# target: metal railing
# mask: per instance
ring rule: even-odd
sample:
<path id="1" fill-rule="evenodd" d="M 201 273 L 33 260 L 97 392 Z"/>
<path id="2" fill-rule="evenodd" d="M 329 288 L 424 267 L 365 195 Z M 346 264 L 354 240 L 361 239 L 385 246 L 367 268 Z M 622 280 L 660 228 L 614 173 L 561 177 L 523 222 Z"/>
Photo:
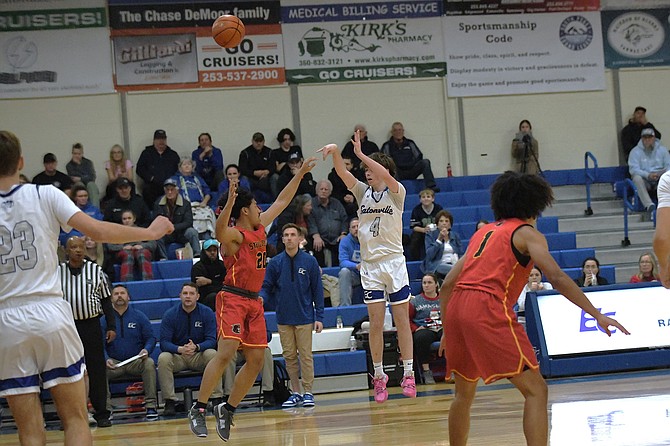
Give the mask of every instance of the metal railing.
<path id="1" fill-rule="evenodd" d="M 584 212 L 587 217 L 593 215 L 593 211 L 591 207 L 591 195 L 590 190 L 591 184 L 595 182 L 597 176 L 598 164 L 597 160 L 591 152 L 587 151 L 584 156 L 585 179 L 586 195 L 586 200 L 587 208 Z M 589 169 L 589 159 L 593 160 L 593 167 L 591 171 Z"/>

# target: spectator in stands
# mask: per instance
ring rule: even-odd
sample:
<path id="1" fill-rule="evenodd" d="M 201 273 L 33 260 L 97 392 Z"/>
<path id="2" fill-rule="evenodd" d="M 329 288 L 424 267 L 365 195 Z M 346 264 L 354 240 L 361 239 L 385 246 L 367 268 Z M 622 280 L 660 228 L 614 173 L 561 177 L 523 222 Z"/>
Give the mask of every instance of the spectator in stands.
<path id="1" fill-rule="evenodd" d="M 214 234 L 215 222 L 216 218 L 213 211 L 209 206 L 211 195 L 210 189 L 206 181 L 193 171 L 194 167 L 194 161 L 188 158 L 184 158 L 180 161 L 179 170 L 173 178 L 177 183 L 182 198 L 190 203 L 193 219 L 193 227 L 198 232 L 200 239 L 205 239 L 209 238 Z"/>
<path id="2" fill-rule="evenodd" d="M 239 167 L 235 164 L 229 164 L 225 170 L 225 178 L 220 182 L 218 190 L 218 197 L 224 197 L 227 195 L 231 182 L 239 185 L 237 186 L 251 191 L 252 187 L 250 182 L 247 177 L 240 175 L 240 171 Z"/>
<path id="3" fill-rule="evenodd" d="M 329 180 L 322 180 L 317 183 L 317 196 L 312 199 L 312 219 L 315 224 L 310 228 L 313 245 L 314 253 L 320 266 L 324 267 L 339 266 L 339 242 L 347 235 L 348 223 L 348 217 L 343 205 L 336 199 L 332 197 L 332 185 Z"/>
<path id="4" fill-rule="evenodd" d="M 295 197 L 290 204 L 278 217 L 275 227 L 278 234 L 281 228 L 286 224 L 293 223 L 302 228 L 305 228 L 309 234 L 311 227 L 315 225 L 311 214 L 313 209 L 312 198 L 309 194 L 303 194 Z M 308 236 L 305 241 L 304 249 L 308 252 L 313 252 L 312 239 Z M 277 245 L 277 252 L 281 252 L 284 248 L 280 236 Z"/>
<path id="5" fill-rule="evenodd" d="M 116 180 L 116 196 L 106 204 L 104 215 L 104 220 L 122 224 L 122 211 L 131 209 L 136 217 L 136 224 L 141 227 L 148 227 L 151 221 L 151 216 L 150 211 L 146 204 L 141 197 L 132 191 L 132 184 L 130 180 L 124 177 L 122 177 Z"/>
<path id="6" fill-rule="evenodd" d="M 216 295 L 221 291 L 226 272 L 225 266 L 219 255 L 219 242 L 215 239 L 208 239 L 203 244 L 203 250 L 206 254 L 201 256 L 201 260 L 193 265 L 191 271 L 191 280 L 198 286 L 201 297 L 201 302 L 216 312 Z"/>
<path id="7" fill-rule="evenodd" d="M 602 285 L 608 285 L 609 283 L 607 279 L 599 275 L 600 269 L 600 262 L 594 257 L 587 257 L 583 262 L 582 269 L 582 273 L 578 279 L 575 279 L 575 283 L 580 287 L 584 287 Z"/>
<path id="8" fill-rule="evenodd" d="M 31 183 L 30 179 L 25 175 L 24 174 L 20 174 L 19 177 L 20 184 L 27 184 Z"/>
<path id="9" fill-rule="evenodd" d="M 251 190 L 254 194 L 258 203 L 268 203 L 272 201 L 273 194 L 270 184 L 270 179 L 276 168 L 271 156 L 272 151 L 269 147 L 265 146 L 265 139 L 263 133 L 257 132 L 253 134 L 251 144 L 240 152 L 238 163 L 241 175 L 247 177 L 251 184 Z"/>
<path id="10" fill-rule="evenodd" d="M 344 207 L 347 214 L 350 219 L 357 215 L 358 208 L 358 204 L 353 194 L 348 189 L 341 178 L 337 174 L 337 173 L 333 167 L 328 175 L 328 178 L 333 186 L 332 197 L 341 202 Z M 356 177 L 363 181 L 364 177 L 361 177 L 361 171 L 354 167 L 352 159 L 343 157 L 343 161 L 346 169 L 352 173 Z"/>
<path id="11" fill-rule="evenodd" d="M 432 170 L 430 160 L 424 158 L 421 151 L 413 140 L 405 138 L 404 133 L 404 125 L 400 122 L 394 122 L 391 129 L 392 137 L 382 145 L 381 151 L 392 158 L 397 168 L 397 176 L 399 180 L 415 179 L 422 174 L 426 187 L 436 192 L 440 191 L 436 184 Z"/>
<path id="12" fill-rule="evenodd" d="M 638 265 L 639 263 L 639 271 L 630 278 L 630 283 L 650 282 L 659 281 L 658 269 L 658 265 L 654 256 L 651 252 L 644 252 L 639 258 Z"/>
<path id="13" fill-rule="evenodd" d="M 656 129 L 652 123 L 647 120 L 646 115 L 646 108 L 641 106 L 637 106 L 632 116 L 629 120 L 627 125 L 621 130 L 621 139 L 622 159 L 624 162 L 629 159 L 629 155 L 632 150 L 638 143 L 641 137 L 641 133 L 643 129 L 650 128 L 654 130 L 654 135 L 656 139 L 661 139 L 661 132 Z"/>
<path id="14" fill-rule="evenodd" d="M 340 294 L 340 302 L 339 306 L 347 306 L 352 304 L 352 300 L 353 288 L 361 286 L 360 270 L 361 266 L 360 243 L 358 239 L 358 233 L 359 221 L 358 217 L 353 217 L 349 223 L 349 233 L 341 241 L 339 245 L 339 263 L 341 268 L 338 275 Z"/>
<path id="15" fill-rule="evenodd" d="M 104 263 L 104 254 L 103 247 L 102 243 L 97 242 L 88 236 L 84 236 L 84 238 L 86 253 L 85 255 L 86 259 L 102 267 Z"/>
<path id="16" fill-rule="evenodd" d="M 303 159 L 301 155 L 297 153 L 291 153 L 288 158 L 287 163 L 286 161 L 287 166 L 278 177 L 277 184 L 277 191 L 281 191 L 301 169 L 303 163 Z M 309 171 L 301 180 L 295 195 L 308 194 L 313 197 L 316 196 L 316 184 L 311 173 Z"/>
<path id="17" fill-rule="evenodd" d="M 453 220 L 453 215 L 449 212 L 445 210 L 441 210 L 436 215 L 436 227 L 427 233 L 425 246 L 426 252 L 426 256 L 422 264 L 423 273 L 435 273 L 439 279 L 443 279 L 453 266 L 463 254 L 463 248 L 460 238 L 456 232 L 452 230 Z"/>
<path id="18" fill-rule="evenodd" d="M 536 174 L 541 173 L 539 161 L 539 144 L 532 134 L 532 127 L 531 122 L 525 119 L 519 123 L 519 130 L 512 142 L 511 150 L 512 152 L 513 170 L 521 173 Z"/>
<path id="19" fill-rule="evenodd" d="M 288 224 L 282 227 L 282 237 L 286 250 L 271 259 L 267 266 L 266 274 L 260 294 L 264 300 L 275 306 L 280 339 L 293 394 L 283 403 L 281 407 L 293 407 L 301 405 L 305 407 L 313 407 L 315 402 L 312 390 L 314 375 L 312 348 L 312 331 L 319 333 L 323 330 L 324 300 L 320 269 L 314 257 L 299 249 L 300 237 L 300 228 L 294 224 Z M 302 379 L 304 394 L 300 394 L 300 375 Z"/>
<path id="20" fill-rule="evenodd" d="M 150 208 L 154 206 L 155 202 L 162 194 L 164 181 L 170 178 L 177 172 L 180 159 L 179 155 L 167 145 L 167 138 L 165 130 L 155 130 L 153 138 L 153 144 L 145 147 L 137 163 L 137 174 L 143 181 L 142 195 L 146 204 Z"/>
<path id="21" fill-rule="evenodd" d="M 485 219 L 480 219 L 476 224 L 476 230 L 478 230 L 482 228 L 484 226 L 490 223 L 489 222 L 489 221 Z"/>
<path id="22" fill-rule="evenodd" d="M 168 259 L 167 248 L 169 244 L 174 243 L 184 244 L 189 243 L 195 257 L 199 256 L 201 251 L 201 246 L 199 241 L 198 232 L 193 227 L 193 216 L 190 202 L 186 201 L 179 193 L 179 188 L 174 178 L 168 178 L 164 183 L 164 189 L 165 195 L 156 201 L 153 212 L 154 216 L 162 215 L 167 217 L 174 224 L 174 231 L 158 240 L 158 251 L 160 259 Z"/>
<path id="23" fill-rule="evenodd" d="M 116 195 L 117 180 L 121 178 L 125 178 L 129 180 L 132 188 L 134 189 L 134 184 L 133 165 L 132 161 L 126 158 L 124 149 L 120 145 L 116 144 L 111 147 L 109 160 L 105 161 L 104 165 L 108 179 L 104 201 L 106 202 L 114 198 Z"/>
<path id="24" fill-rule="evenodd" d="M 74 185 L 72 192 L 71 191 L 72 198 L 75 204 L 81 211 L 97 220 L 103 220 L 103 216 L 99 208 L 90 203 L 88 190 L 84 184 L 79 183 Z M 68 234 L 61 229 L 59 239 L 60 244 L 64 246 L 69 238 L 73 236 L 83 236 L 83 233 L 73 228 Z"/>
<path id="25" fill-rule="evenodd" d="M 44 171 L 34 176 L 32 182 L 33 184 L 42 185 L 52 185 L 70 195 L 71 188 L 73 183 L 69 176 L 62 172 L 57 170 L 57 157 L 52 153 L 46 153 L 43 158 Z"/>
<path id="26" fill-rule="evenodd" d="M 354 128 L 354 134 L 351 138 L 344 146 L 341 153 L 342 158 L 352 160 L 354 169 L 361 170 L 361 161 L 355 154 L 352 140 L 358 130 L 360 133 L 361 148 L 364 154 L 368 156 L 375 152 L 379 152 L 379 148 L 377 144 L 368 139 L 366 127 L 362 124 L 356 124 Z"/>
<path id="27" fill-rule="evenodd" d="M 274 389 L 274 361 L 271 349 L 266 347 L 264 353 L 263 367 L 261 371 L 261 388 L 263 400 L 263 407 L 272 407 L 276 405 L 273 391 Z M 236 374 L 237 367 L 246 360 L 244 356 L 244 350 L 238 350 L 230 362 L 223 378 L 224 382 L 223 386 L 224 400 L 231 394 Z M 268 329 L 267 334 L 267 341 L 269 344 L 272 340 L 272 333 Z"/>
<path id="28" fill-rule="evenodd" d="M 114 340 L 116 336 L 116 328 L 108 280 L 100 266 L 85 259 L 85 243 L 83 237 L 72 237 L 66 243 L 67 261 L 59 265 L 60 282 L 64 299 L 71 307 L 75 325 L 84 348 L 84 355 L 86 367 L 87 392 L 95 412 L 93 417 L 99 428 L 111 427 L 110 412 L 107 407 L 107 386 L 104 345 Z M 106 321 L 106 331 L 102 332 L 100 320 L 103 315 Z"/>
<path id="29" fill-rule="evenodd" d="M 150 241 L 134 241 L 129 243 L 119 244 L 107 244 L 107 249 L 114 262 L 121 264 L 120 271 L 119 280 L 125 282 L 134 280 L 135 269 L 139 270 L 141 276 L 141 280 L 153 280 L 153 274 L 151 262 L 157 247 L 157 242 L 152 240 Z M 132 210 L 127 209 L 122 212 L 122 224 L 126 226 L 136 226 L 136 218 Z"/>
<path id="30" fill-rule="evenodd" d="M 425 189 L 420 192 L 420 203 L 413 208 L 410 219 L 410 228 L 412 231 L 410 237 L 410 256 L 409 260 L 413 261 L 422 259 L 426 256 L 425 247 L 425 234 L 436 228 L 436 216 L 438 212 L 442 210 L 442 206 L 435 203 L 435 192 L 431 189 Z"/>
<path id="31" fill-rule="evenodd" d="M 524 287 L 517 300 L 517 305 L 516 309 L 518 322 L 525 327 L 525 302 L 527 293 L 533 291 L 552 290 L 553 286 L 548 282 L 542 282 L 542 272 L 538 266 L 534 266 L 529 273 L 528 282 Z"/>
<path id="32" fill-rule="evenodd" d="M 94 165 L 91 160 L 88 159 L 83 156 L 84 151 L 82 143 L 75 143 L 72 147 L 72 158 L 66 165 L 66 170 L 73 183 L 82 183 L 85 185 L 89 195 L 89 200 L 94 206 L 99 207 L 100 201 L 99 190 L 96 183 L 96 173 Z"/>
<path id="33" fill-rule="evenodd" d="M 213 311 L 206 306 L 198 303 L 199 296 L 197 285 L 191 282 L 183 284 L 180 294 L 181 303 L 167 310 L 162 318 L 160 332 L 160 347 L 162 351 L 158 359 L 158 379 L 165 404 L 163 412 L 164 416 L 172 416 L 176 415 L 175 402 L 174 373 L 186 370 L 203 372 L 208 362 L 216 355 L 216 319 Z M 222 392 L 222 384 L 219 379 L 212 394 L 212 406 L 221 404 Z"/>
<path id="34" fill-rule="evenodd" d="M 272 194 L 276 197 L 283 188 L 279 186 L 278 181 L 281 174 L 285 171 L 289 169 L 288 162 L 290 154 L 298 153 L 300 159 L 303 158 L 301 147 L 295 144 L 296 138 L 295 134 L 289 128 L 284 128 L 278 133 L 277 137 L 280 147 L 271 151 L 271 159 L 274 169 L 271 179 Z"/>
<path id="35" fill-rule="evenodd" d="M 209 133 L 204 132 L 199 135 L 198 139 L 199 145 L 197 149 L 192 152 L 192 160 L 195 164 L 195 173 L 203 179 L 211 190 L 217 190 L 219 182 L 223 179 L 224 158 L 221 150 L 213 146 L 211 136 Z"/>
<path id="36" fill-rule="evenodd" d="M 142 378 L 147 419 L 154 420 L 158 418 L 157 405 L 156 368 L 154 361 L 151 356 L 156 344 L 156 339 L 153 333 L 151 322 L 145 314 L 129 306 L 130 295 L 126 286 L 118 284 L 112 288 L 112 301 L 118 334 L 116 338 L 105 346 L 108 359 L 106 360 L 107 372 L 107 379 L 112 380 L 121 378 L 141 376 Z M 127 360 L 135 356 L 140 357 L 122 367 L 116 365 Z M 103 333 L 107 329 L 103 323 Z M 108 401 L 112 398 L 108 392 Z"/>
<path id="37" fill-rule="evenodd" d="M 440 302 L 438 296 L 438 288 L 439 284 L 437 276 L 433 273 L 426 273 L 422 279 L 422 292 L 411 299 L 409 303 L 409 318 L 413 336 L 414 354 L 421 366 L 423 379 L 425 384 L 435 384 L 435 380 L 429 366 L 431 355 L 431 344 L 440 340 L 443 332 L 440 317 Z"/>
<path id="38" fill-rule="evenodd" d="M 642 136 L 640 140 L 630 153 L 628 160 L 629 170 L 633 183 L 636 185 L 641 202 L 650 215 L 655 209 L 655 205 L 650 196 L 649 192 L 655 192 L 660 178 L 665 171 L 670 170 L 670 154 L 667 148 L 662 145 L 656 138 L 654 128 L 646 128 L 641 131 Z"/>

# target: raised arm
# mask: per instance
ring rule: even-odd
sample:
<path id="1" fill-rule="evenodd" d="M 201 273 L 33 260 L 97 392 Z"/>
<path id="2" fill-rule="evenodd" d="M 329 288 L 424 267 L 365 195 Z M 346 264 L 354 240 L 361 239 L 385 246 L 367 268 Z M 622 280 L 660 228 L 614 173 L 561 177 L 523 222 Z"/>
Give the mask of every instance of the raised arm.
<path id="1" fill-rule="evenodd" d="M 348 189 L 351 189 L 358 181 L 351 172 L 348 171 L 345 166 L 343 160 L 336 144 L 330 144 L 325 146 L 318 150 L 318 152 L 321 152 L 325 161 L 328 155 L 332 155 L 333 161 L 333 165 L 337 174 L 342 180 Z"/>
<path id="2" fill-rule="evenodd" d="M 390 173 L 386 168 L 373 160 L 362 152 L 360 141 L 360 131 L 356 131 L 353 142 L 354 148 L 354 152 L 361 160 L 378 178 L 382 179 L 392 193 L 397 193 L 399 190 L 399 183 Z"/>
<path id="3" fill-rule="evenodd" d="M 260 217 L 262 225 L 268 227 L 274 220 L 291 202 L 297 190 L 304 175 L 311 171 L 316 163 L 316 157 L 311 157 L 304 161 L 299 171 L 294 176 L 289 183 L 285 186 L 271 206 L 265 211 L 261 213 Z"/>

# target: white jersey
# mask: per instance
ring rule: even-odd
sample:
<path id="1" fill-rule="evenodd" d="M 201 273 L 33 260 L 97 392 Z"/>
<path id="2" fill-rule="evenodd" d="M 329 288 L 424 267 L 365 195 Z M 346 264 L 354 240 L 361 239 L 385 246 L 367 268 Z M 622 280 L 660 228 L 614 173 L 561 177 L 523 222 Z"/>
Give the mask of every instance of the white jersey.
<path id="1" fill-rule="evenodd" d="M 661 177 L 659 181 L 657 190 L 658 202 L 658 208 L 670 207 L 670 171 L 664 173 Z"/>
<path id="2" fill-rule="evenodd" d="M 398 193 L 393 193 L 387 188 L 380 192 L 375 192 L 370 186 L 359 181 L 350 189 L 360 206 L 358 211 L 359 221 L 359 231 L 358 236 L 361 248 L 361 258 L 363 262 L 375 262 L 386 256 L 403 254 L 402 235 L 403 224 L 402 219 L 406 190 L 400 182 Z"/>
<path id="3" fill-rule="evenodd" d="M 73 229 L 66 224 L 74 214 L 80 211 L 65 193 L 52 186 L 25 184 L 16 186 L 7 192 L 0 190 L 0 305 L 13 298 L 30 297 L 63 297 L 58 273 L 57 241 L 60 228 L 67 232 Z"/>

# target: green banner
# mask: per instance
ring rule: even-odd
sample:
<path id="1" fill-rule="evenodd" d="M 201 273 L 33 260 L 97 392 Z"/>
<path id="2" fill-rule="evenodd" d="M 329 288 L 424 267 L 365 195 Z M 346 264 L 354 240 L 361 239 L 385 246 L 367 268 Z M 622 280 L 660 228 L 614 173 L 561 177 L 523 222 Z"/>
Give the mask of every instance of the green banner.
<path id="1" fill-rule="evenodd" d="M 84 8 L 53 10 L 17 11 L 0 12 L 0 32 L 34 31 L 47 30 L 108 27 L 106 8 Z"/>
<path id="2" fill-rule="evenodd" d="M 439 63 L 391 65 L 374 65 L 355 67 L 329 67 L 318 69 L 305 69 L 287 70 L 287 81 L 294 83 L 311 83 L 337 81 L 376 80 L 445 76 L 445 63 Z"/>

